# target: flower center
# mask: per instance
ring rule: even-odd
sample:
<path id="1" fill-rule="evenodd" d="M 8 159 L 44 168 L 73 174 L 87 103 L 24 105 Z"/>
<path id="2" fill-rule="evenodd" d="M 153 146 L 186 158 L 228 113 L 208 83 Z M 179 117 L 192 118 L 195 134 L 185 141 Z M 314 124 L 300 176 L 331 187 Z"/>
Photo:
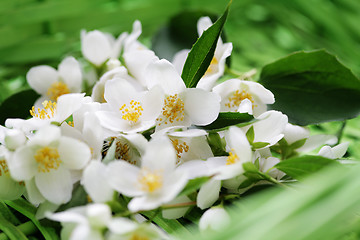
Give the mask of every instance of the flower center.
<path id="1" fill-rule="evenodd" d="M 141 235 L 137 234 L 139 233 L 134 233 L 129 240 L 150 240 L 147 236 Z"/>
<path id="2" fill-rule="evenodd" d="M 148 170 L 145 170 L 143 169 L 139 179 L 139 181 L 141 185 L 141 190 L 151 193 L 162 187 L 163 178 L 162 177 L 158 172 L 152 172 Z"/>
<path id="3" fill-rule="evenodd" d="M 48 101 L 44 101 L 42 104 L 44 108 L 43 109 L 37 108 L 37 111 L 35 111 L 35 108 L 34 105 L 30 111 L 31 116 L 41 119 L 49 119 L 54 117 L 56 110 L 56 102 Z"/>
<path id="4" fill-rule="evenodd" d="M 3 173 L 6 174 L 9 172 L 8 169 L 8 168 L 7 164 L 5 160 L 0 160 L 0 175 L 1 177 Z"/>
<path id="5" fill-rule="evenodd" d="M 189 151 L 189 147 L 186 142 L 182 142 L 182 143 L 178 140 L 180 139 L 170 139 L 172 143 L 174 148 L 175 148 L 177 157 L 178 158 L 177 162 L 178 164 L 181 157 L 181 154 L 185 152 L 188 152 Z"/>
<path id="6" fill-rule="evenodd" d="M 47 146 L 37 150 L 35 155 L 34 156 L 35 159 L 38 164 L 38 172 L 50 172 L 51 168 L 55 170 L 59 168 L 60 164 L 62 161 L 60 160 L 60 156 L 56 148 L 53 148 Z"/>
<path id="7" fill-rule="evenodd" d="M 236 163 L 240 161 L 240 160 L 237 154 L 232 152 L 234 152 L 234 149 L 232 149 L 229 153 L 229 155 L 226 162 L 226 165 L 231 165 Z"/>
<path id="8" fill-rule="evenodd" d="M 141 102 L 139 102 L 132 100 L 131 100 L 129 105 L 131 106 L 127 107 L 126 107 L 127 105 L 125 104 L 119 109 L 122 113 L 123 114 L 122 119 L 129 121 L 131 124 L 135 124 L 139 119 L 142 114 L 143 109 L 140 103 Z"/>
<path id="9" fill-rule="evenodd" d="M 253 104 L 254 102 L 252 95 L 247 92 L 248 91 L 242 90 L 241 92 L 238 90 L 236 90 L 228 99 L 228 103 L 225 104 L 228 108 L 239 107 L 240 103 L 245 99 L 249 99 Z M 254 109 L 254 104 L 253 107 Z"/>
<path id="10" fill-rule="evenodd" d="M 162 117 L 155 119 L 161 123 L 157 124 L 160 125 L 164 121 L 165 124 L 172 123 L 175 121 L 183 121 L 184 119 L 185 114 L 184 109 L 184 103 L 181 98 L 178 97 L 178 94 L 174 94 L 176 95 L 171 95 L 167 97 L 164 101 L 164 107 L 162 108 Z"/>
<path id="11" fill-rule="evenodd" d="M 204 75 L 205 75 L 205 76 L 214 72 L 217 70 L 218 62 L 218 61 L 214 56 L 213 59 L 212 59 L 210 64 L 207 70 Z"/>
<path id="12" fill-rule="evenodd" d="M 129 155 L 129 151 L 130 149 L 128 144 L 126 143 L 124 143 L 124 144 L 119 141 L 117 142 L 116 143 L 115 158 L 117 159 L 121 159 L 127 161 L 131 160 L 130 159 Z"/>
<path id="13" fill-rule="evenodd" d="M 65 83 L 61 82 L 54 82 L 49 88 L 47 92 L 47 94 L 52 101 L 57 101 L 57 98 L 61 96 L 62 95 L 70 93 L 70 91 L 68 87 Z"/>

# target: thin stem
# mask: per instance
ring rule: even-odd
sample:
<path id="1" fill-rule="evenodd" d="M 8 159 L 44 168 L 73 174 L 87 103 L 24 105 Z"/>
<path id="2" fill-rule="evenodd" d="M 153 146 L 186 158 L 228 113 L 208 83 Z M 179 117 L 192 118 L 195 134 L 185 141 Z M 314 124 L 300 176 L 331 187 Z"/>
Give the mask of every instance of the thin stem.
<path id="1" fill-rule="evenodd" d="M 182 203 L 172 204 L 162 205 L 162 207 L 160 208 L 165 209 L 180 208 L 190 206 L 192 206 L 196 205 L 196 201 L 191 201 L 193 202 L 188 202 Z"/>
<path id="2" fill-rule="evenodd" d="M 341 128 L 338 130 L 337 134 L 338 142 L 336 143 L 340 143 L 341 139 L 343 135 L 344 129 L 346 127 L 346 123 L 347 123 L 345 119 L 342 123 Z"/>

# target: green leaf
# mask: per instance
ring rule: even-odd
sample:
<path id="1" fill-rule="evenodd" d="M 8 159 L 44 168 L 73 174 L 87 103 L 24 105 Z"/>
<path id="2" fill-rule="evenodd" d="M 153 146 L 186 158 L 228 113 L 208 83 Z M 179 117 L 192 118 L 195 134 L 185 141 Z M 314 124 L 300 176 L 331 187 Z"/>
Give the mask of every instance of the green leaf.
<path id="1" fill-rule="evenodd" d="M 254 149 L 258 149 L 263 148 L 269 145 L 269 143 L 267 142 L 256 142 L 251 144 Z"/>
<path id="2" fill-rule="evenodd" d="M 248 139 L 249 143 L 253 143 L 255 136 L 254 130 L 253 126 L 251 126 L 246 133 L 247 141 Z"/>
<path id="3" fill-rule="evenodd" d="M 197 190 L 205 183 L 211 178 L 209 177 L 200 177 L 198 178 L 197 178 L 189 180 L 189 181 L 185 187 L 179 194 L 179 196 L 186 195 L 187 195 Z"/>
<path id="4" fill-rule="evenodd" d="M 301 139 L 297 141 L 296 141 L 289 146 L 291 149 L 295 149 L 299 148 L 303 146 L 307 140 L 307 138 L 303 138 L 305 139 Z"/>
<path id="5" fill-rule="evenodd" d="M 228 155 L 225 148 L 226 144 L 224 139 L 220 137 L 220 135 L 216 132 L 209 132 L 209 134 L 207 136 L 207 140 L 212 151 L 215 157 L 216 156 L 224 156 Z"/>
<path id="6" fill-rule="evenodd" d="M 181 232 L 189 233 L 189 232 L 179 221 L 170 219 L 167 219 L 163 218 L 157 211 L 159 210 L 154 210 L 152 211 L 144 212 L 140 213 L 149 219 L 150 219 L 155 223 L 161 228 L 167 232 L 167 233 L 172 234 L 178 231 L 183 231 Z"/>
<path id="7" fill-rule="evenodd" d="M 210 27 L 205 31 L 203 33 L 193 46 L 187 57 L 181 76 L 187 88 L 191 88 L 196 87 L 198 82 L 207 70 L 213 58 L 217 43 L 218 39 L 219 38 L 226 20 L 231 2 L 230 1 L 223 15 Z"/>
<path id="8" fill-rule="evenodd" d="M 39 96 L 35 91 L 31 90 L 26 90 L 21 92 L 20 92 L 13 95 L 6 99 L 0 106 L 0 125 L 4 125 L 6 119 L 9 118 L 20 118 L 25 119 L 30 116 L 29 110 L 30 110 Z"/>
<path id="9" fill-rule="evenodd" d="M 265 66 L 262 70 L 259 82 L 272 92 L 275 96 L 276 101 L 270 108 L 281 111 L 289 116 L 289 122 L 301 125 L 315 124 L 328 121 L 341 120 L 356 117 L 360 112 L 360 81 L 350 70 L 340 63 L 336 57 L 323 50 L 306 52 L 297 52 L 275 62 Z"/>
<path id="10" fill-rule="evenodd" d="M 12 240 L 26 240 L 28 239 L 22 231 L 21 231 L 14 225 L 11 222 L 7 221 L 0 213 L 0 230 L 2 230 L 6 235 L 6 236 Z M 1 239 L 5 239 L 1 233 L 0 235 Z"/>
<path id="11" fill-rule="evenodd" d="M 215 121 L 208 125 L 204 126 L 198 126 L 201 128 L 208 130 L 216 130 L 220 129 L 234 125 L 236 125 L 244 123 L 247 125 L 252 119 L 253 121 L 253 116 L 246 113 L 230 112 L 220 112 L 217 119 Z"/>
<path id="12" fill-rule="evenodd" d="M 316 172 L 329 165 L 340 165 L 339 163 L 332 159 L 325 158 L 320 156 L 315 156 L 308 155 L 304 156 L 292 158 L 287 159 L 278 163 L 275 167 L 290 176 L 296 179 L 302 178 L 307 175 Z"/>
<path id="13" fill-rule="evenodd" d="M 23 199 L 17 199 L 19 200 L 9 201 L 4 201 L 6 204 L 19 212 L 31 220 L 37 228 L 38 228 L 45 240 L 55 240 L 57 239 L 52 232 L 49 232 L 48 228 L 44 227 L 36 218 L 35 216 L 36 212 L 36 208 L 27 201 Z"/>
<path id="14" fill-rule="evenodd" d="M 7 220 L 11 222 L 11 223 L 16 225 L 20 224 L 20 222 L 17 218 L 10 210 L 6 204 L 1 201 L 0 202 L 0 215 L 1 213 L 3 217 Z"/>
<path id="15" fill-rule="evenodd" d="M 164 58 L 171 61 L 176 53 L 181 50 L 186 49 L 190 49 L 194 43 L 198 39 L 197 24 L 198 19 L 203 16 L 209 16 L 214 22 L 218 17 L 214 14 L 206 11 L 198 10 L 186 10 L 177 14 L 171 18 L 167 26 L 163 27 L 156 33 L 152 39 L 152 48 L 156 54 L 160 58 Z"/>

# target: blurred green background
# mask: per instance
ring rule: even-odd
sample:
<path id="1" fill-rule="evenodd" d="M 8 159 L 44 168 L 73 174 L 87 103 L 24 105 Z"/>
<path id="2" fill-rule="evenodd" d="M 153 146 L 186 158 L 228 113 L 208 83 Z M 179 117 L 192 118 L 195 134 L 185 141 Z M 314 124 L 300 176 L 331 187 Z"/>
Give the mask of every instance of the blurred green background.
<path id="1" fill-rule="evenodd" d="M 173 46 L 166 45 L 168 34 L 164 29 L 170 22 L 179 28 L 171 29 L 177 40 L 188 33 L 181 24 L 185 19 L 179 20 L 172 18 L 182 12 L 196 12 L 200 11 L 216 15 L 222 14 L 229 0 L 0 0 L 0 103 L 15 92 L 28 88 L 26 82 L 25 75 L 29 68 L 41 64 L 47 64 L 55 66 L 67 55 L 80 56 L 80 29 L 90 30 L 97 29 L 114 34 L 116 36 L 125 31 L 131 31 L 132 24 L 137 18 L 142 22 L 143 30 L 140 40 L 150 47 L 154 46 L 160 56 L 171 56 L 174 51 Z M 259 71 L 264 65 L 298 50 L 310 50 L 323 48 L 334 54 L 359 77 L 360 73 L 360 0 L 233 0 L 225 30 L 227 41 L 232 42 L 234 47 L 231 59 L 231 67 L 241 72 L 245 72 L 255 68 Z M 354 145 L 359 144 L 359 119 L 351 120 L 345 129 L 345 139 L 353 142 L 350 148 L 350 155 L 360 159 L 360 149 Z M 341 127 L 341 123 L 328 123 L 314 129 L 318 132 L 327 132 L 336 134 Z"/>

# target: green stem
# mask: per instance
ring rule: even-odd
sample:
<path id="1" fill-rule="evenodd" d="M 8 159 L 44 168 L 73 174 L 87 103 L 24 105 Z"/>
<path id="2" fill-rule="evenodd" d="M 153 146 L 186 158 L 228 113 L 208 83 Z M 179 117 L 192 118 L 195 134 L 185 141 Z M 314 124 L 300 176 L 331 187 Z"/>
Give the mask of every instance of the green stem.
<path id="1" fill-rule="evenodd" d="M 245 80 L 250 80 L 250 78 L 256 74 L 256 69 L 253 69 L 249 71 L 244 73 L 230 68 L 226 65 L 225 68 L 225 73 L 234 77 L 237 78 Z"/>
<path id="2" fill-rule="evenodd" d="M 193 202 L 187 202 L 183 203 L 173 204 L 162 205 L 162 207 L 160 208 L 165 209 L 180 208 L 189 206 L 193 206 L 196 205 L 196 201 L 191 201 Z"/>
<path id="3" fill-rule="evenodd" d="M 342 123 L 341 127 L 337 133 L 337 136 L 338 140 L 337 144 L 339 144 L 343 135 L 344 129 L 346 127 L 346 123 L 347 123 L 345 119 Z"/>

